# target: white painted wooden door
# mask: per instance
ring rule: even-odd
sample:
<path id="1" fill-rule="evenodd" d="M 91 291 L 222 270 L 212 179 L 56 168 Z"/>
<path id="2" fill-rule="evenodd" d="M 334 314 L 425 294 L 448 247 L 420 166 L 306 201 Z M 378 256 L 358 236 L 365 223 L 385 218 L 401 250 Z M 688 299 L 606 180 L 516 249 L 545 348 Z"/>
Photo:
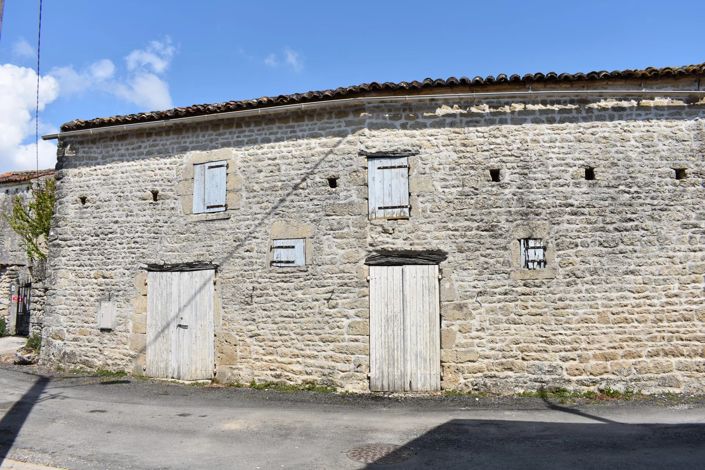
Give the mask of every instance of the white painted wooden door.
<path id="1" fill-rule="evenodd" d="M 148 299 L 146 363 L 148 376 L 184 380 L 203 380 L 212 378 L 214 363 L 214 270 L 202 270 L 200 271 L 156 272 L 148 272 Z"/>
<path id="2" fill-rule="evenodd" d="M 405 265 L 401 266 L 370 266 L 370 388 L 374 391 L 432 391 L 440 389 L 440 330 L 438 265 Z"/>

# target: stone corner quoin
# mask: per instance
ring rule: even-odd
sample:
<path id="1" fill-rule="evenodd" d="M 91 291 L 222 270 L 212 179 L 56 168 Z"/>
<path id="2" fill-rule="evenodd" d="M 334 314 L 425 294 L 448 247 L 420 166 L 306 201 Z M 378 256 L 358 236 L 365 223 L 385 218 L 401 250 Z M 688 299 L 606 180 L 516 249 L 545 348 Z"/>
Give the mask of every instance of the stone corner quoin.
<path id="1" fill-rule="evenodd" d="M 401 100 L 399 93 L 289 110 L 174 123 L 160 127 L 127 127 L 104 132 L 60 134 L 56 212 L 47 273 L 51 283 L 45 307 L 42 360 L 46 364 L 192 378 L 200 373 L 184 354 L 206 361 L 210 377 L 222 382 L 316 382 L 348 390 L 431 388 L 508 393 L 554 386 L 582 390 L 604 387 L 652 392 L 697 392 L 705 386 L 705 191 L 704 187 L 705 109 L 698 76 L 546 83 L 530 90 L 523 84 L 490 87 L 482 94 L 454 88 L 408 93 L 415 99 Z M 188 299 L 165 275 L 182 284 L 202 279 Z M 409 267 L 437 263 L 439 271 Z M 211 268 L 212 278 L 192 273 Z"/>

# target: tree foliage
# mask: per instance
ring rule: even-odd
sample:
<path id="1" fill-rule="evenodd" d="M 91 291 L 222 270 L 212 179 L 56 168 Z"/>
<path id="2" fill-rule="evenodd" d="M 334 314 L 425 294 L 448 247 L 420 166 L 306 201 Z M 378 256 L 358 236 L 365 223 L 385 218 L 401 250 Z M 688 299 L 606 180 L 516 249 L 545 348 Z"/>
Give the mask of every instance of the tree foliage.
<path id="1" fill-rule="evenodd" d="M 19 195 L 15 197 L 11 212 L 3 216 L 10 226 L 21 238 L 28 258 L 33 261 L 46 260 L 47 256 L 46 249 L 46 241 L 49 235 L 55 200 L 55 181 L 52 177 L 40 182 L 33 185 L 30 196 L 27 200 Z"/>

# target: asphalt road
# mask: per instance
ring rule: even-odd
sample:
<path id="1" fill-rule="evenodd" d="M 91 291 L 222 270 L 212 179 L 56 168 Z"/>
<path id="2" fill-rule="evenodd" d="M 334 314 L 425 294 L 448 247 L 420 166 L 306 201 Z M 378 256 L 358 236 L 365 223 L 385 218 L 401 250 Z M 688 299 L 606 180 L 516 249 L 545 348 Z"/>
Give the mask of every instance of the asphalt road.
<path id="1" fill-rule="evenodd" d="M 677 402 L 672 400 L 598 404 L 573 406 L 534 399 L 441 398 L 437 399 L 366 397 L 307 393 L 283 393 L 242 389 L 201 387 L 119 378 L 41 376 L 29 368 L 1 367 L 0 376 L 0 462 L 22 461 L 73 469 L 209 468 L 264 469 L 444 468 L 451 469 L 705 469 L 705 407 L 700 400 Z M 391 451 L 383 460 L 368 464 L 350 459 L 373 460 Z M 375 446 L 351 451 L 367 444 L 391 444 L 399 448 Z"/>

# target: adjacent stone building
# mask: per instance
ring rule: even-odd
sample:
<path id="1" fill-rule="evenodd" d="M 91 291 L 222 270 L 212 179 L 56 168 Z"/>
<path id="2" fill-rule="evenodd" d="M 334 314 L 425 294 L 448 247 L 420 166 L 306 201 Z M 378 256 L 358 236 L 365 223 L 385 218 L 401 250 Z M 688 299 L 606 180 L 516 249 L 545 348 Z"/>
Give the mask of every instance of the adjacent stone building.
<path id="1" fill-rule="evenodd" d="M 10 214 L 15 198 L 19 196 L 26 199 L 31 196 L 31 186 L 53 176 L 54 170 L 41 170 L 39 171 L 14 171 L 0 174 L 0 318 L 4 318 L 7 328 L 7 333 L 28 336 L 31 332 L 40 334 L 43 320 L 43 306 L 45 295 L 45 287 L 42 281 L 42 270 L 40 266 L 34 266 L 28 261 L 25 249 L 20 238 L 11 228 L 3 216 Z"/>
<path id="2" fill-rule="evenodd" d="M 470 390 L 506 393 L 554 386 L 581 389 L 607 387 L 645 391 L 701 391 L 705 383 L 705 221 L 703 171 L 705 144 L 705 91 L 700 88 L 705 65 L 577 74 L 543 74 L 368 84 L 340 89 L 66 123 L 58 134 L 59 150 L 57 201 L 48 271 L 52 287 L 48 298 L 42 359 L 46 364 L 119 370 L 167 378 L 249 382 L 326 383 L 352 391 Z"/>

